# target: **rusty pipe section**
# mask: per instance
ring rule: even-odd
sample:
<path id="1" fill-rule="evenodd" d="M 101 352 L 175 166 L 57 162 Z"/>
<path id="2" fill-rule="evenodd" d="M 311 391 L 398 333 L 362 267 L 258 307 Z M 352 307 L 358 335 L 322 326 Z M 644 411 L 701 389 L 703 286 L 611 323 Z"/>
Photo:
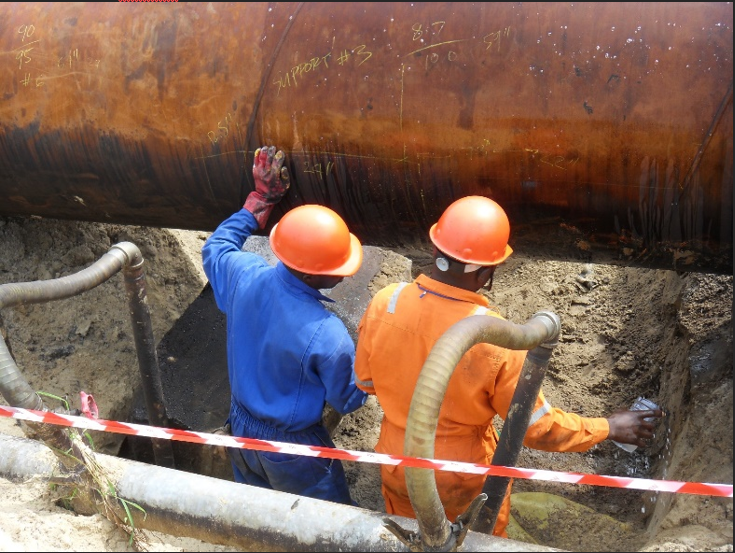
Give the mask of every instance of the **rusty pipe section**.
<path id="1" fill-rule="evenodd" d="M 454 369 L 464 354 L 473 346 L 480 343 L 489 343 L 513 350 L 531 350 L 540 345 L 555 341 L 560 332 L 560 322 L 558 316 L 549 312 L 539 312 L 522 326 L 506 320 L 481 315 L 468 317 L 452 325 L 434 345 L 421 370 L 410 406 L 404 443 L 404 456 L 434 458 L 435 437 L 440 408 Z M 417 515 L 420 539 L 426 550 L 441 551 L 453 550 L 455 545 L 452 524 L 447 520 L 432 470 L 406 467 L 406 482 L 410 500 Z M 526 427 L 530 416 L 529 394 L 524 394 L 523 405 L 509 409 L 509 418 L 525 419 Z M 530 376 L 526 363 L 521 378 Z M 520 443 L 513 446 L 520 448 L 525 431 L 520 434 Z M 521 399 L 518 391 L 512 399 Z M 513 421 L 513 429 L 518 430 L 518 424 Z M 536 386 L 535 378 L 530 378 Z"/>
<path id="2" fill-rule="evenodd" d="M 528 247 L 561 258 L 598 258 L 628 265 L 732 272 L 733 196 L 732 156 L 733 4 L 726 2 L 481 3 L 367 2 L 131 3 L 124 8 L 110 3 L 23 3 L 0 5 L 0 95 L 0 216 L 34 216 L 211 231 L 240 205 L 252 187 L 252 152 L 263 143 L 274 143 L 286 153 L 292 180 L 291 191 L 274 212 L 271 225 L 288 209 L 304 203 L 320 203 L 336 209 L 364 244 L 392 247 L 424 241 L 429 227 L 453 200 L 473 193 L 496 199 L 509 213 L 516 239 L 528 232 Z"/>
<path id="3" fill-rule="evenodd" d="M 17 305 L 43 303 L 64 299 L 81 294 L 107 281 L 115 274 L 123 270 L 139 364 L 150 423 L 164 428 L 168 425 L 146 291 L 143 267 L 144 260 L 138 247 L 129 242 L 121 242 L 113 246 L 94 264 L 74 274 L 55 279 L 20 283 L 9 283 L 0 285 L 0 310 Z M 0 391 L 9 405 L 34 410 L 48 410 L 41 398 L 25 380 L 4 340 L 0 340 Z M 66 435 L 59 427 L 29 423 L 30 427 L 57 448 L 66 451 L 70 446 Z M 152 440 L 157 464 L 173 467 L 173 456 L 170 442 L 163 440 Z"/>

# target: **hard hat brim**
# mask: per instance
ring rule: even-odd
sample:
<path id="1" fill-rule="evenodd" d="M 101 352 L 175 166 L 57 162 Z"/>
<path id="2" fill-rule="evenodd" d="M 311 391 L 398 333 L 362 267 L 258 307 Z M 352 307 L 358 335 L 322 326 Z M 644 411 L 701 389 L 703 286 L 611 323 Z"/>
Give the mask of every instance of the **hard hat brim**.
<path id="1" fill-rule="evenodd" d="M 278 248 L 273 244 L 277 226 L 281 223 L 277 223 L 271 230 L 269 237 L 269 243 L 272 251 L 277 258 L 286 265 L 291 268 L 306 274 L 348 277 L 354 275 L 359 269 L 362 263 L 363 257 L 363 251 L 362 246 L 358 238 L 350 232 L 350 246 L 349 255 L 345 262 L 338 267 L 328 270 L 315 271 L 306 267 L 299 266 L 285 260 L 282 255 L 279 255 Z"/>
<path id="2" fill-rule="evenodd" d="M 363 258 L 363 251 L 362 246 L 358 238 L 350 232 L 350 254 L 346 262 L 342 266 L 322 274 L 333 276 L 341 276 L 346 277 L 354 275 L 358 271 L 361 266 Z"/>
<path id="3" fill-rule="evenodd" d="M 441 241 L 437 236 L 436 230 L 437 228 L 437 223 L 434 223 L 430 228 L 429 235 L 432 242 L 439 250 L 463 263 L 468 263 L 477 264 L 483 266 L 492 266 L 501 264 L 513 253 L 513 249 L 508 245 L 506 245 L 503 255 L 498 259 L 490 263 L 475 259 L 470 259 L 468 258 L 464 259 L 460 256 L 456 256 L 449 248 L 444 248 L 441 243 Z"/>

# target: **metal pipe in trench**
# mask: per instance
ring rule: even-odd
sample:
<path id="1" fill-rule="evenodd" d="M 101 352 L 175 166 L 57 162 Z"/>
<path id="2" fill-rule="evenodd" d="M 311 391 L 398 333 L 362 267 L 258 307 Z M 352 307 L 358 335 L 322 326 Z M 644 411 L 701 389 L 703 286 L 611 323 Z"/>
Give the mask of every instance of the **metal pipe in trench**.
<path id="1" fill-rule="evenodd" d="M 562 259 L 592 258 L 629 266 L 733 273 L 733 4 L 729 2 L 481 2 L 170 2 L 130 2 L 123 11 L 112 2 L 10 2 L 0 4 L 0 49 L 8 57 L 0 72 L 0 214 L 212 231 L 253 188 L 251 169 L 254 149 L 271 142 L 286 153 L 292 189 L 270 215 L 269 227 L 290 209 L 304 203 L 319 203 L 337 210 L 361 242 L 384 247 L 414 246 L 448 205 L 463 195 L 480 194 L 498 201 L 529 240 L 527 248 Z"/>
<path id="2" fill-rule="evenodd" d="M 0 309 L 17 305 L 41 303 L 68 298 L 85 292 L 103 283 L 122 269 L 124 275 L 133 330 L 149 420 L 152 425 L 164 427 L 168 426 L 147 298 L 142 255 L 138 247 L 129 242 L 122 242 L 115 245 L 94 264 L 74 274 L 55 279 L 20 283 L 11 283 L 0 285 Z M 4 340 L 0 340 L 0 391 L 9 405 L 33 410 L 49 410 L 40 397 L 23 377 Z M 43 441 L 62 451 L 67 451 L 71 445 L 65 432 L 59 427 L 28 423 L 30 429 Z M 174 467 L 174 460 L 170 442 L 163 440 L 152 440 L 156 463 L 163 466 Z"/>
<path id="3" fill-rule="evenodd" d="M 116 246 L 125 249 L 128 262 L 123 268 L 124 280 L 129 303 L 132 326 L 148 418 L 151 425 L 161 427 L 170 427 L 169 420 L 166 411 L 162 383 L 153 333 L 148 301 L 145 275 L 143 267 L 144 261 L 140 250 L 130 242 L 123 242 Z M 166 440 L 152 439 L 151 441 L 155 461 L 157 465 L 175 468 L 175 463 L 172 445 Z"/>
<path id="4" fill-rule="evenodd" d="M 436 342 L 422 368 L 410 406 L 404 443 L 404 455 L 427 458 L 434 458 L 435 437 L 440 408 L 451 376 L 461 357 L 473 346 L 480 343 L 489 343 L 514 350 L 531 350 L 542 344 L 546 346 L 556 340 L 560 331 L 560 318 L 552 312 L 538 312 L 522 326 L 508 321 L 481 315 L 468 317 L 456 323 Z M 406 467 L 406 478 L 408 493 L 418 521 L 420 539 L 426 550 L 441 551 L 455 550 L 457 537 L 447 518 L 437 488 L 433 470 Z M 534 401 L 545 369 L 542 361 L 525 362 L 513 402 L 520 401 L 518 405 L 511 405 L 503 430 L 503 448 L 508 451 L 507 458 L 515 461 L 520 450 Z M 491 517 L 486 513 L 482 516 L 486 522 Z M 511 431 L 522 427 L 523 431 Z"/>
<path id="5" fill-rule="evenodd" d="M 383 513 L 236 483 L 229 481 L 106 455 L 94 452 L 94 458 L 114 487 L 118 496 L 141 506 L 145 511 L 145 516 L 135 508 L 130 510 L 137 529 L 161 532 L 168 535 L 194 538 L 213 544 L 229 545 L 244 551 L 409 551 L 383 527 Z M 37 441 L 0 435 L 0 476 L 15 481 L 36 477 L 53 479 L 58 461 L 46 446 Z M 555 549 L 469 531 L 460 551 L 496 551 L 547 552 Z M 393 517 L 402 525 L 415 530 L 417 521 L 408 518 Z"/>
<path id="6" fill-rule="evenodd" d="M 519 383 L 514 393 L 506 420 L 505 420 L 491 464 L 498 466 L 515 466 L 517 461 L 539 392 L 554 348 L 557 344 L 555 335 L 553 343 L 545 342 L 528 352 L 519 379 Z M 473 527 L 477 531 L 491 534 L 493 530 L 511 479 L 507 477 L 488 476 L 482 491 L 488 496 Z"/>

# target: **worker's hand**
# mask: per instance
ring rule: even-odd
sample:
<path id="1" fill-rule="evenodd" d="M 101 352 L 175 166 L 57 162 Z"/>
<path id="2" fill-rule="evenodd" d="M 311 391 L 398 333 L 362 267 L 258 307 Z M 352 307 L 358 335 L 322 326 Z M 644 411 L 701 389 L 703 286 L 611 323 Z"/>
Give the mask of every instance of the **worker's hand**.
<path id="1" fill-rule="evenodd" d="M 626 410 L 617 411 L 607 418 L 610 427 L 608 439 L 621 443 L 645 447 L 647 444 L 646 440 L 653 438 L 656 425 L 664 414 L 660 408 L 653 410 L 638 410 L 634 411 Z"/>
<path id="2" fill-rule="evenodd" d="M 281 150 L 276 151 L 275 146 L 264 146 L 255 150 L 253 170 L 253 175 L 255 183 L 255 191 L 270 203 L 277 203 L 286 193 L 290 185 L 290 180 L 287 168 L 282 166 L 285 160 L 285 156 Z"/>
<path id="3" fill-rule="evenodd" d="M 253 214 L 261 229 L 265 227 L 269 216 L 275 204 L 279 202 L 286 193 L 290 185 L 290 178 L 287 168 L 283 166 L 286 157 L 281 150 L 276 151 L 275 146 L 263 146 L 255 151 L 253 173 L 255 185 L 255 190 L 249 194 L 243 207 Z"/>

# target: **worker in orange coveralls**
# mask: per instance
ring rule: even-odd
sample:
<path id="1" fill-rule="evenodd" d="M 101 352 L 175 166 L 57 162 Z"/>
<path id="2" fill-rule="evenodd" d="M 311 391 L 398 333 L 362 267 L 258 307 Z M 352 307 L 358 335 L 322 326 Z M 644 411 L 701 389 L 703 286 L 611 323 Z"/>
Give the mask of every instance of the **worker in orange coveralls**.
<path id="1" fill-rule="evenodd" d="M 420 275 L 411 283 L 394 283 L 379 291 L 371 301 L 359 324 L 355 366 L 357 387 L 376 396 L 384 412 L 380 434 L 375 450 L 383 454 L 402 455 L 409 408 L 419 374 L 435 342 L 454 324 L 466 317 L 481 314 L 501 318 L 479 292 L 483 287 L 490 290 L 495 269 L 513 252 L 508 243 L 510 227 L 506 213 L 495 201 L 481 196 L 467 196 L 452 203 L 430 230 L 430 237 L 435 247 L 431 276 Z M 490 465 L 499 438 L 491 422 L 497 414 L 505 421 L 527 352 L 505 349 L 486 342 L 474 346 L 461 358 L 450 379 L 439 415 L 435 438 L 435 458 Z M 662 417 L 662 411 L 619 411 L 606 418 L 587 418 L 552 407 L 539 392 L 524 441 L 525 446 L 546 451 L 583 452 L 606 439 L 642 446 L 653 436 L 654 425 L 648 417 Z M 454 522 L 482 491 L 486 476 L 446 471 L 435 471 L 437 488 L 448 519 Z M 381 465 L 382 491 L 388 514 L 416 518 L 408 493 L 402 466 Z M 493 535 L 505 537 L 510 511 L 510 484 L 493 531 Z"/>

